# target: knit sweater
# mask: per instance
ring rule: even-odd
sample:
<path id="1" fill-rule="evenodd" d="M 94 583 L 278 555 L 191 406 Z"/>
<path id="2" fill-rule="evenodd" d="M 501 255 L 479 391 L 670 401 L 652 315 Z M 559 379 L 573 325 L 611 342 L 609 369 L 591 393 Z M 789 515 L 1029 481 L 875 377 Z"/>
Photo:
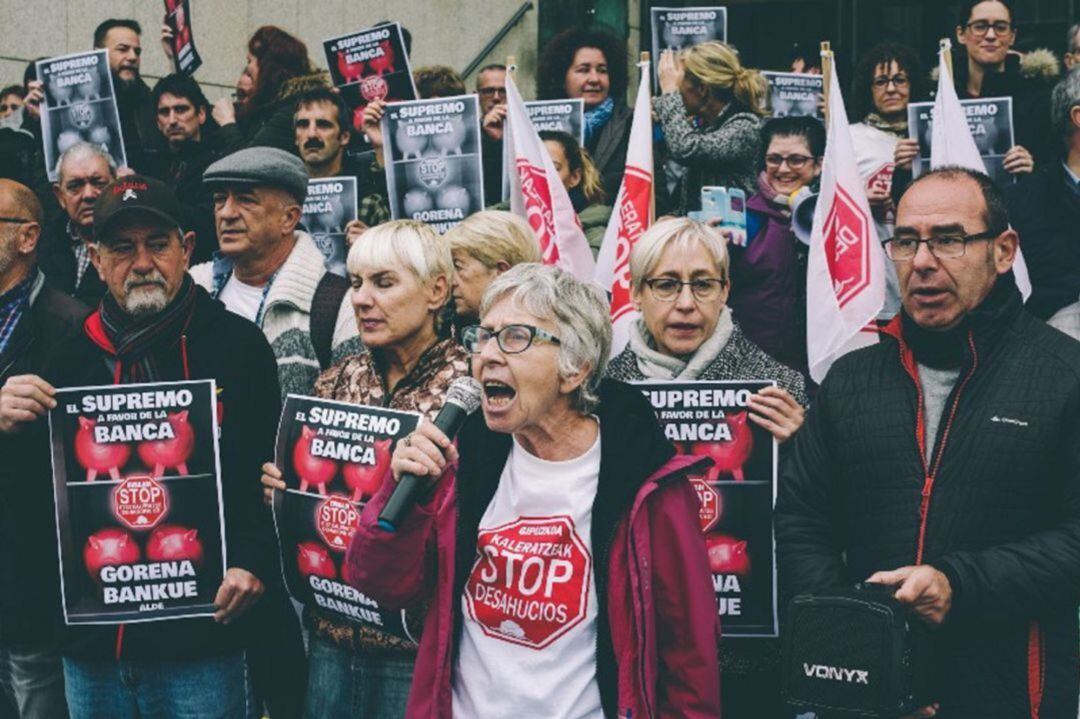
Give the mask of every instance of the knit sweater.
<path id="1" fill-rule="evenodd" d="M 297 230 L 295 247 L 279 270 L 273 276 L 266 290 L 258 322 L 272 348 L 277 361 L 282 398 L 290 394 L 310 394 L 320 370 L 310 331 L 312 299 L 319 281 L 326 272 L 324 257 L 308 233 Z M 362 349 L 355 317 L 347 292 L 336 316 L 331 346 L 333 362 L 359 353 Z M 218 254 L 214 261 L 201 264 L 191 269 L 191 277 L 216 299 L 233 272 L 231 259 Z"/>

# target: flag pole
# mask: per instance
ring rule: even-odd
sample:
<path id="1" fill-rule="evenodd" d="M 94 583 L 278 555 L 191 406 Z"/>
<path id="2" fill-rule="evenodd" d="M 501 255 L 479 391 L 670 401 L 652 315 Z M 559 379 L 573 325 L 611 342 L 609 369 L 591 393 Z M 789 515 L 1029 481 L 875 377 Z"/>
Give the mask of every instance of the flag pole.
<path id="1" fill-rule="evenodd" d="M 655 202 L 655 182 L 650 188 L 649 227 L 654 220 L 656 215 Z M 642 72 L 650 72 L 644 66 L 645 64 L 650 63 L 650 51 L 641 51 L 639 57 L 639 62 Z"/>
<path id="2" fill-rule="evenodd" d="M 516 56 L 512 55 L 508 55 L 506 58 L 506 63 L 507 73 L 512 75 L 516 75 Z"/>
<path id="3" fill-rule="evenodd" d="M 951 40 L 948 38 L 942 38 L 939 42 L 939 52 L 944 52 L 944 62 L 946 70 L 948 74 L 948 82 L 954 83 L 952 56 L 951 53 Z"/>
<path id="4" fill-rule="evenodd" d="M 828 121 L 829 96 L 830 94 L 831 80 L 833 69 L 833 55 L 830 41 L 822 41 L 820 44 L 822 67 L 823 87 L 824 113 L 827 124 Z"/>

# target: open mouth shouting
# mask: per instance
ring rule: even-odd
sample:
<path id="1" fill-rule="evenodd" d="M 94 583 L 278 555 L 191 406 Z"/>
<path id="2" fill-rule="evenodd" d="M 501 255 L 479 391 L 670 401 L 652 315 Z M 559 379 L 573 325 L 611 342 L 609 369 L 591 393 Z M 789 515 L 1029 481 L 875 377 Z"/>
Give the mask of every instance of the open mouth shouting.
<path id="1" fill-rule="evenodd" d="M 496 380 L 485 380 L 483 384 L 484 396 L 483 400 L 485 410 L 496 411 L 504 410 L 512 403 L 515 398 L 517 393 L 515 389 L 506 383 Z"/>

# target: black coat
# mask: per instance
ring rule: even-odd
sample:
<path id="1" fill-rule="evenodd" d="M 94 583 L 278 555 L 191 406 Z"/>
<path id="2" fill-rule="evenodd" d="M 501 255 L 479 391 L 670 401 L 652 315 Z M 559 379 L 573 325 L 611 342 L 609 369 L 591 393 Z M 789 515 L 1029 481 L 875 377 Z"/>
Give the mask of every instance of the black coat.
<path id="1" fill-rule="evenodd" d="M 0 555 L 0 647 L 50 647 L 58 637 L 63 621 L 60 609 L 60 586 L 48 421 L 43 418 L 27 424 L 14 434 L 0 434 Z M 17 326 L 0 360 L 0 386 L 14 375 L 41 374 L 58 346 L 79 333 L 88 308 L 51 286 L 42 279 L 31 298 L 30 307 Z"/>
<path id="2" fill-rule="evenodd" d="M 1044 321 L 1064 307 L 1080 300 L 1080 197 L 1071 187 L 1060 161 L 1054 161 L 1044 165 L 1019 183 L 1006 190 L 1010 223 L 1019 235 L 1033 290 L 1026 304 L 1027 310 Z"/>
<path id="3" fill-rule="evenodd" d="M 76 287 L 77 271 L 77 263 L 71 238 L 67 230 L 68 218 L 66 212 L 62 212 L 46 225 L 39 240 L 38 257 L 39 267 L 55 288 L 77 299 L 90 307 L 96 307 L 108 289 L 93 264 L 89 264 L 83 275 L 81 282 Z"/>
<path id="4" fill-rule="evenodd" d="M 275 435 L 281 407 L 275 358 L 262 332 L 252 323 L 232 313 L 197 286 L 195 309 L 186 333 L 189 379 L 215 379 L 218 392 L 220 429 L 219 448 L 228 568 L 243 568 L 267 583 L 276 584 L 281 574 L 270 513 L 263 503 L 260 479 L 262 463 L 273 460 Z M 242 651 L 250 613 L 227 625 L 219 625 L 209 618 L 186 619 L 125 625 L 121 657 L 132 660 L 178 660 L 207 658 Z M 57 387 L 107 385 L 114 383 L 106 354 L 82 333 L 60 348 L 44 376 Z M 118 629 L 113 626 L 68 626 L 64 656 L 109 660 L 116 657 Z M 162 377 L 160 381 L 180 381 L 183 375 Z M 169 365 L 179 369 L 179 361 Z"/>
<path id="5" fill-rule="evenodd" d="M 598 133 L 587 142 L 587 148 L 601 176 L 603 187 L 609 201 L 613 203 L 618 194 L 625 168 L 629 139 L 634 111 L 623 102 L 616 100 L 611 117 Z"/>
<path id="6" fill-rule="evenodd" d="M 952 609 L 932 641 L 943 668 L 938 694 L 943 718 L 1013 719 L 1030 716 L 1029 687 L 1042 695 L 1040 719 L 1076 718 L 1079 679 L 1077 609 L 1080 592 L 1080 344 L 1025 313 L 1010 274 L 1000 278 L 989 299 L 968 319 L 960 377 L 944 411 L 928 473 L 917 436 L 921 429 L 921 397 L 912 353 L 902 339 L 886 335 L 880 344 L 845 355 L 833 366 L 820 389 L 781 474 L 776 515 L 779 575 L 783 596 L 860 582 L 874 572 L 916 564 L 916 555 L 948 576 L 954 592 Z M 926 492 L 927 474 L 936 475 Z"/>
<path id="7" fill-rule="evenodd" d="M 139 172 L 145 172 L 145 151 L 160 145 L 163 141 L 156 122 L 156 112 L 151 89 L 142 79 L 138 79 L 135 84 L 127 87 L 117 82 L 114 76 L 117 105 L 127 162 L 127 166 Z"/>

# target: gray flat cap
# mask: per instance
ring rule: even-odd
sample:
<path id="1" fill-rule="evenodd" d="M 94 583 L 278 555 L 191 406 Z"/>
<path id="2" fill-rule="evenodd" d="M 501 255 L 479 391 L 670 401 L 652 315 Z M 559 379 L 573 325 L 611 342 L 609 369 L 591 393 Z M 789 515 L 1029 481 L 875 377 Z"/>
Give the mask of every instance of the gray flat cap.
<path id="1" fill-rule="evenodd" d="M 205 185 L 210 188 L 225 185 L 244 185 L 277 187 L 285 190 L 295 197 L 300 204 L 304 203 L 307 193 L 309 175 L 303 162 L 296 156 L 281 149 L 263 146 L 255 146 L 232 153 L 211 164 L 205 171 L 203 177 Z"/>

